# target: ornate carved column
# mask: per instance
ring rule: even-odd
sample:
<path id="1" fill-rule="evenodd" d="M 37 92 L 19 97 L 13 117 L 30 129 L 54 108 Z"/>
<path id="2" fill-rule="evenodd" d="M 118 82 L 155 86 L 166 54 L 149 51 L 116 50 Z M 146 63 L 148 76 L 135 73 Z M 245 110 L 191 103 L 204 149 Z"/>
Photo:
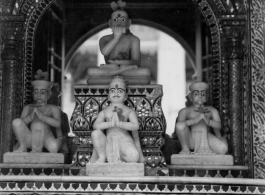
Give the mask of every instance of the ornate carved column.
<path id="1" fill-rule="evenodd" d="M 265 33 L 265 0 L 252 0 L 250 4 L 250 32 L 251 40 L 250 44 L 251 48 L 250 52 L 251 58 L 251 73 L 252 71 L 251 80 L 251 102 L 250 106 L 252 111 L 251 116 L 252 121 L 251 125 L 253 144 L 252 143 L 253 159 L 253 172 L 254 178 L 261 179 L 265 179 L 265 163 L 264 159 L 265 153 L 264 145 L 265 131 L 265 116 L 264 112 L 265 108 L 265 70 L 264 66 L 265 62 L 265 45 L 264 41 Z"/>
<path id="2" fill-rule="evenodd" d="M 21 110 L 21 97 L 18 96 L 20 90 L 18 83 L 22 82 L 20 79 L 22 75 L 18 75 L 21 71 L 18 70 L 19 58 L 21 52 L 18 48 L 22 48 L 18 45 L 21 44 L 19 41 L 18 31 L 21 31 L 23 16 L 0 16 L 0 27 L 2 31 L 1 36 L 3 43 L 4 48 L 1 55 L 3 63 L 2 85 L 3 87 L 2 91 L 1 116 L 1 122 L 0 129 L 1 127 L 0 136 L 0 144 L 1 142 L 0 151 L 0 161 L 2 162 L 3 154 L 8 151 L 12 151 L 13 141 L 13 134 L 11 124 L 13 119 L 18 117 Z"/>
<path id="3" fill-rule="evenodd" d="M 230 138 L 230 146 L 232 146 L 232 152 L 234 159 L 235 165 L 243 165 L 244 160 L 243 135 L 244 137 L 243 120 L 243 60 L 244 55 L 243 50 L 243 46 L 242 41 L 244 37 L 245 24 L 245 20 L 230 20 L 228 21 L 222 21 L 222 26 L 226 42 L 225 46 L 226 50 L 226 58 L 228 66 L 228 89 L 229 95 L 228 99 L 229 105 L 229 115 L 230 133 L 231 137 Z"/>

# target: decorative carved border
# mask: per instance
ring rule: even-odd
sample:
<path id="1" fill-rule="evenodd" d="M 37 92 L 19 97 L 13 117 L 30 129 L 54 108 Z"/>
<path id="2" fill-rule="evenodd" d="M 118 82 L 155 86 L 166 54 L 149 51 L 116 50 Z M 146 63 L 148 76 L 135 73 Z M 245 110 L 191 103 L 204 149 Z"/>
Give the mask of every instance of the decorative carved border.
<path id="1" fill-rule="evenodd" d="M 182 183 L 178 181 L 174 183 L 166 182 L 161 182 L 158 177 L 159 184 L 143 182 L 139 182 L 133 179 L 133 183 L 125 182 L 105 182 L 107 183 L 99 182 L 83 182 L 85 181 L 78 182 L 78 178 L 73 180 L 73 182 L 51 182 L 47 183 L 47 179 L 45 177 L 46 181 L 42 181 L 34 182 L 33 181 L 25 182 L 25 181 L 17 183 L 11 182 L 1 182 L 0 192 L 10 194 L 10 193 L 21 194 L 35 193 L 42 194 L 46 193 L 51 194 L 63 194 L 67 193 L 72 194 L 107 194 L 111 195 L 118 194 L 161 194 L 225 194 L 262 194 L 265 189 L 262 185 L 254 185 L 249 184 L 244 185 L 234 184 L 224 185 L 219 183 L 217 184 L 204 184 L 188 183 L 188 181 Z M 108 178 L 106 179 L 110 180 L 113 178 Z"/>
<path id="2" fill-rule="evenodd" d="M 251 119 L 251 96 L 248 94 L 251 94 L 251 89 L 250 74 L 251 76 L 250 68 L 251 70 L 250 55 L 251 50 L 248 44 L 248 40 L 250 39 L 250 35 L 251 33 L 246 29 L 250 29 L 249 26 L 250 24 L 247 22 L 243 44 L 245 49 L 244 53 L 243 68 L 243 108 L 244 109 L 243 116 L 243 128 L 244 136 L 243 140 L 244 150 L 244 164 L 248 166 L 249 168 L 249 173 L 248 177 L 251 178 L 253 177 L 252 170 L 253 170 L 252 151 L 252 145 L 253 141 L 252 140 Z M 245 0 L 244 4 L 245 10 L 250 10 L 247 0 Z"/>
<path id="3" fill-rule="evenodd" d="M 43 0 L 39 2 L 36 0 L 27 0 L 20 9 L 22 13 L 24 13 L 27 17 L 25 22 L 26 26 L 25 31 L 26 31 L 25 44 L 25 58 L 24 79 L 25 77 L 24 84 L 24 103 L 30 103 L 31 99 L 30 83 L 32 79 L 32 68 L 34 60 L 33 54 L 34 40 L 35 31 L 38 23 L 41 17 L 45 11 L 54 0 Z M 221 84 L 220 80 L 221 76 L 220 63 L 220 33 L 218 27 L 218 23 L 214 13 L 206 0 L 198 1 L 200 0 L 193 0 L 197 4 L 205 18 L 210 28 L 212 41 L 213 67 L 213 96 L 216 102 L 214 106 L 220 111 L 221 105 Z M 222 3 L 216 0 L 219 8 Z M 224 11 L 224 8 L 220 9 Z"/>
<path id="4" fill-rule="evenodd" d="M 213 61 L 212 68 L 212 99 L 213 105 L 217 110 L 221 111 L 221 85 L 221 58 L 220 37 L 220 32 L 217 19 L 216 16 L 211 7 L 208 3 L 207 0 L 194 0 L 194 1 L 198 6 L 205 18 L 207 22 L 210 29 L 211 34 L 212 46 L 212 63 Z"/>
<path id="5" fill-rule="evenodd" d="M 21 7 L 21 12 L 25 14 L 26 14 L 25 27 L 25 54 L 24 79 L 24 104 L 29 104 L 31 101 L 31 88 L 32 74 L 32 69 L 34 61 L 33 51 L 34 49 L 34 43 L 35 33 L 38 23 L 41 18 L 41 17 L 49 6 L 49 5 L 53 3 L 54 0 L 44 0 L 40 1 L 36 0 L 29 0 L 24 3 L 22 9 Z"/>
<path id="6" fill-rule="evenodd" d="M 213 10 L 216 14 L 217 12 L 221 13 L 225 13 L 228 12 L 227 4 L 222 2 L 222 0 L 215 0 L 211 1 L 208 1 L 209 4 L 214 4 L 215 6 L 215 10 L 213 7 Z"/>
<path id="7" fill-rule="evenodd" d="M 252 73 L 251 77 L 252 81 L 252 118 L 253 140 L 253 148 L 254 174 L 254 178 L 265 178 L 265 163 L 264 159 L 265 153 L 265 134 L 264 130 L 265 124 L 265 88 L 265 77 L 264 79 L 265 71 L 265 66 L 264 68 L 265 58 L 264 54 L 265 44 L 264 40 L 265 32 L 265 0 L 253 0 L 250 6 L 251 32 L 251 55 Z"/>

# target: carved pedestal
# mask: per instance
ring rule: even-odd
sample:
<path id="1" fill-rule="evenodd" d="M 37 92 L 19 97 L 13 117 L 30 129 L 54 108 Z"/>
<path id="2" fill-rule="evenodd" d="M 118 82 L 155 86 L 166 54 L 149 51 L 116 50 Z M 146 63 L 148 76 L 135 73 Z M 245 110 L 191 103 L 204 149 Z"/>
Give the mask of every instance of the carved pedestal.
<path id="1" fill-rule="evenodd" d="M 174 165 L 198 165 L 205 166 L 203 165 L 218 166 L 232 166 L 233 164 L 233 156 L 231 155 L 226 155 L 208 154 L 175 154 L 171 156 L 171 164 Z"/>
<path id="2" fill-rule="evenodd" d="M 161 106 L 161 99 L 163 94 L 161 85 L 132 85 L 128 87 L 128 98 L 124 104 L 132 108 L 137 112 L 138 120 L 140 125 L 139 134 L 143 153 L 146 159 L 145 168 L 146 175 L 155 175 L 159 174 L 164 175 L 168 174 L 164 156 L 161 151 L 161 147 L 165 144 L 164 134 L 165 136 L 166 122 Z M 91 133 L 93 130 L 92 126 L 99 112 L 110 104 L 107 97 L 108 95 L 108 85 L 95 85 L 91 86 L 83 85 L 75 85 L 74 94 L 76 102 L 75 108 L 71 118 L 71 125 L 73 132 L 76 136 L 73 141 L 78 147 L 74 155 L 72 162 L 72 166 L 77 167 L 85 167 L 91 156 L 93 148 L 91 137 Z"/>
<path id="3" fill-rule="evenodd" d="M 144 164 L 142 163 L 122 163 L 118 162 L 116 163 L 87 163 L 86 166 L 86 175 L 91 176 L 118 176 L 131 177 L 144 176 Z"/>
<path id="4" fill-rule="evenodd" d="M 64 163 L 64 155 L 60 153 L 40 153 L 24 152 L 18 153 L 12 152 L 8 152 L 4 154 L 4 163 L 17 164 L 60 164 Z"/>

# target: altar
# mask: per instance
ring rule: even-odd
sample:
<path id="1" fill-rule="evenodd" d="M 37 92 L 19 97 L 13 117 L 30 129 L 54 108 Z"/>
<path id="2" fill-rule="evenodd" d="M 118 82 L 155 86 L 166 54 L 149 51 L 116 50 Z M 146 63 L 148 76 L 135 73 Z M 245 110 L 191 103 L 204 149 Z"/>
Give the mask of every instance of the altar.
<path id="1" fill-rule="evenodd" d="M 94 130 L 93 126 L 100 112 L 111 104 L 108 98 L 109 88 L 108 83 L 112 78 L 113 71 L 97 71 L 105 66 L 97 66 L 98 59 L 97 52 L 101 52 L 95 34 L 117 22 L 124 22 L 121 13 L 109 22 L 111 1 L 54 1 L 9 0 L 0 2 L 0 33 L 1 37 L 0 52 L 0 101 L 1 105 L 0 122 L 0 194 L 217 194 L 265 194 L 264 129 L 264 57 L 264 20 L 265 15 L 262 11 L 265 5 L 263 0 L 236 1 L 209 0 L 175 1 L 128 1 L 127 6 L 132 23 L 137 24 L 147 39 L 141 42 L 142 55 L 127 55 L 131 49 L 125 48 L 114 58 L 106 58 L 121 75 L 131 77 L 128 81 L 128 97 L 124 105 L 135 111 L 139 125 L 139 140 L 145 161 L 137 167 L 123 166 L 131 169 L 131 176 L 118 165 L 112 165 L 117 168 L 116 175 L 93 175 L 95 169 L 112 174 L 109 169 L 105 170 L 99 166 L 91 171 L 85 169 L 91 159 L 94 148 L 91 135 Z M 156 84 L 154 77 L 149 78 L 150 74 L 160 73 L 162 69 L 154 64 L 160 63 L 160 56 L 165 54 L 157 34 L 150 35 L 142 26 L 148 26 L 173 37 L 185 49 L 185 69 L 179 71 L 180 75 L 186 75 L 185 88 L 188 95 L 188 86 L 195 81 L 203 81 L 209 84 L 209 100 L 204 108 L 192 111 L 207 115 L 206 108 L 214 107 L 220 115 L 221 133 L 216 136 L 220 140 L 226 139 L 225 150 L 226 160 L 221 155 L 216 158 L 197 156 L 197 150 L 208 155 L 207 142 L 202 149 L 189 142 L 189 148 L 182 153 L 183 146 L 175 132 L 183 130 L 186 126 L 172 130 L 176 134 L 168 135 L 168 126 L 163 107 L 165 85 Z M 18 140 L 19 134 L 23 138 L 23 133 L 13 131 L 12 121 L 20 117 L 23 110 L 27 105 L 32 104 L 36 113 L 25 120 L 31 123 L 34 117 L 45 123 L 54 119 L 53 113 L 49 113 L 44 107 L 48 102 L 35 103 L 38 98 L 33 97 L 31 83 L 38 68 L 50 73 L 48 80 L 58 84 L 53 104 L 56 111 L 61 111 L 61 99 L 64 95 L 65 86 L 68 81 L 74 81 L 72 86 L 74 110 L 68 117 L 55 117 L 60 123 L 62 131 L 52 130 L 53 134 L 45 133 L 55 139 L 49 144 L 43 142 L 44 134 L 38 135 L 40 128 L 34 136 L 42 139 L 35 139 L 33 144 L 24 139 Z M 83 53 L 87 61 L 83 62 L 75 53 L 88 37 L 92 39 L 89 49 L 90 53 Z M 193 116 L 187 119 L 188 128 L 199 121 L 201 125 L 216 126 L 216 120 L 204 118 L 200 121 Z M 92 72 L 87 71 L 90 67 L 98 68 L 90 76 L 89 84 L 80 84 L 84 76 Z M 123 71 L 124 65 L 120 63 L 125 59 L 129 61 L 129 76 Z M 63 137 L 69 151 L 59 149 Z M 18 142 L 28 144 L 15 154 Z M 180 62 L 167 60 L 170 66 L 180 66 Z M 143 68 L 143 75 L 137 79 L 137 68 Z M 120 29 L 111 29 L 118 37 L 122 33 Z M 139 65 L 140 59 L 149 66 L 144 68 Z M 69 137 L 68 122 L 72 130 L 73 137 Z M 46 94 L 39 88 L 35 95 Z M 205 132 L 215 133 L 211 126 Z M 175 115 L 176 122 L 184 122 L 177 119 L 180 115 Z M 203 96 L 204 92 L 200 89 L 197 93 Z M 117 1 L 120 5 L 124 5 L 122 1 Z M 76 74 L 68 74 L 70 70 Z M 147 50 L 147 45 L 153 49 Z M 132 41 L 138 46 L 137 41 Z M 19 128 L 21 123 L 16 123 Z M 71 61 L 73 66 L 69 67 Z"/>

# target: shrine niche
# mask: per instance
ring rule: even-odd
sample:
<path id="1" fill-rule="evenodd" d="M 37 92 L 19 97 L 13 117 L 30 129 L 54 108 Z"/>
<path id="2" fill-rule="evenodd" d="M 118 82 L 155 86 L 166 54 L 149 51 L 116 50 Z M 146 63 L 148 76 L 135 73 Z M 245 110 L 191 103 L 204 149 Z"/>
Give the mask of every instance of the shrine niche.
<path id="1" fill-rule="evenodd" d="M 264 104 L 259 102 L 263 97 L 263 79 L 259 72 L 264 72 L 260 64 L 253 59 L 259 59 L 263 62 L 261 54 L 257 52 L 251 53 L 251 59 L 248 54 L 250 50 L 248 43 L 252 32 L 255 38 L 251 39 L 251 45 L 259 45 L 256 47 L 264 48 L 257 40 L 261 40 L 260 36 L 256 34 L 262 34 L 262 27 L 258 27 L 262 22 L 258 20 L 252 19 L 251 32 L 246 31 L 246 11 L 250 7 L 241 1 L 236 1 L 236 9 L 232 11 L 227 4 L 222 1 L 198 1 L 194 0 L 193 3 L 200 9 L 206 20 L 210 29 L 211 34 L 212 58 L 213 63 L 212 70 L 212 77 L 208 81 L 211 87 L 213 106 L 217 108 L 220 113 L 224 126 L 225 132 L 229 139 L 229 153 L 234 156 L 236 165 L 242 165 L 249 166 L 249 174 L 258 178 L 264 178 L 264 172 L 259 168 L 263 166 L 262 157 L 263 149 L 262 145 L 263 141 L 259 136 L 262 131 L 263 118 L 261 112 Z M 5 47 L 2 53 L 3 69 L 2 79 L 4 84 L 3 93 L 8 94 L 8 98 L 2 95 L 2 110 L 11 110 L 10 114 L 3 115 L 2 124 L 2 131 L 9 132 L 1 142 L 6 147 L 1 149 L 1 154 L 11 149 L 10 140 L 14 139 L 8 130 L 11 125 L 7 122 L 17 117 L 20 112 L 23 105 L 31 101 L 30 81 L 32 80 L 34 63 L 35 62 L 34 55 L 35 32 L 38 27 L 38 23 L 45 12 L 54 1 L 20 1 L 18 10 L 15 15 L 1 17 L 1 27 L 4 26 L 6 30 L 1 34 L 5 43 Z M 74 124 L 74 129 L 83 128 L 91 128 L 95 115 L 103 105 L 99 103 L 100 99 L 94 98 L 79 98 L 78 101 L 81 102 L 78 108 L 81 113 L 83 108 L 87 109 L 83 116 Z M 154 118 L 146 120 L 148 113 L 140 111 L 142 107 L 149 111 L 155 109 L 148 99 L 143 98 L 139 105 L 133 104 L 133 101 L 129 101 L 127 105 L 136 106 L 139 114 L 146 119 L 140 122 L 141 129 L 150 126 L 154 126 L 158 128 L 161 126 L 161 122 Z M 155 145 L 159 147 L 163 145 L 163 140 L 159 138 L 145 137 L 142 141 L 142 145 Z M 85 136 L 76 137 L 74 142 L 80 148 L 90 147 L 90 140 Z M 260 10 L 264 3 L 261 1 L 254 1 L 252 5 L 253 10 Z M 74 161 L 81 164 L 89 159 L 88 155 L 80 150 L 80 154 L 83 154 L 82 159 Z M 252 152 L 257 163 L 252 167 L 252 160 L 249 160 Z M 254 97 L 250 97 L 251 91 L 255 91 Z M 251 75 L 249 69 L 253 69 L 254 76 Z M 249 78 L 253 79 L 253 85 L 250 83 Z M 12 7 L 12 3 L 4 7 Z M 254 18 L 258 18 L 258 14 L 254 14 Z M 9 14 L 3 9 L 2 13 Z M 102 93 L 102 99 L 106 98 Z M 10 24 L 6 22 L 13 20 Z M 255 120 L 251 123 L 253 117 Z M 249 111 L 253 109 L 252 113 Z"/>

